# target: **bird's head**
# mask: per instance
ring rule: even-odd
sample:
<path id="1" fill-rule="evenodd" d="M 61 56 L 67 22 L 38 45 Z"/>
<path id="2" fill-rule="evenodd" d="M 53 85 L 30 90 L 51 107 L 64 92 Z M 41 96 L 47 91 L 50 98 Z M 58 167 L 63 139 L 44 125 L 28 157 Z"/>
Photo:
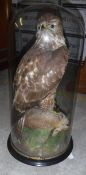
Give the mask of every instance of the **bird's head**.
<path id="1" fill-rule="evenodd" d="M 38 21 L 37 30 L 37 42 L 39 45 L 39 46 L 47 49 L 54 50 L 64 45 L 65 45 L 65 39 L 63 33 L 63 28 L 60 17 L 56 16 L 51 13 L 46 13 L 40 17 Z"/>

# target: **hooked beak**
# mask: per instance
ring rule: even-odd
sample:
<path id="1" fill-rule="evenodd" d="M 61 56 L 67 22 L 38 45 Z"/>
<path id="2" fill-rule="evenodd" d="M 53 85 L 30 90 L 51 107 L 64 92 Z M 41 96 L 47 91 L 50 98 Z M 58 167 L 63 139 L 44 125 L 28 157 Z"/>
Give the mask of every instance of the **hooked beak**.
<path id="1" fill-rule="evenodd" d="M 46 23 L 43 23 L 41 26 L 41 30 L 47 29 L 48 27 Z"/>

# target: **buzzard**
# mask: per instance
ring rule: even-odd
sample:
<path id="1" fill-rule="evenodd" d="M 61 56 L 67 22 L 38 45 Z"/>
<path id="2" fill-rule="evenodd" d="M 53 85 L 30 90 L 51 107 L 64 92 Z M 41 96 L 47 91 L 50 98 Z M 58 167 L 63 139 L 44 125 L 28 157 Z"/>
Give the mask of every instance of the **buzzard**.
<path id="1" fill-rule="evenodd" d="M 42 15 L 38 20 L 36 36 L 36 40 L 32 47 L 28 50 L 22 58 L 15 73 L 14 82 L 15 91 L 13 105 L 14 103 L 15 108 L 19 113 L 24 114 L 23 121 L 23 122 L 27 127 L 38 128 L 47 127 L 56 128 L 59 132 L 62 128 L 63 129 L 67 128 L 68 122 L 67 118 L 62 114 L 60 112 L 60 118 L 59 115 L 54 110 L 55 100 L 56 90 L 65 72 L 66 67 L 68 62 L 68 59 L 69 55 L 63 31 L 63 28 L 60 17 L 53 14 L 49 12 Z M 50 122 L 47 121 L 50 119 Z M 44 123 L 43 127 L 42 123 Z"/>

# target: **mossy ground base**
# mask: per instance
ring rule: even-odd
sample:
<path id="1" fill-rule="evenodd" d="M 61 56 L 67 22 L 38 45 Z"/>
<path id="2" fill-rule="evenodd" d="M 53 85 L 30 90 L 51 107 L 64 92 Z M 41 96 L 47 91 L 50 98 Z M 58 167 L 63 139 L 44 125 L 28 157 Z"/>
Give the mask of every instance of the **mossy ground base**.
<path id="1" fill-rule="evenodd" d="M 73 141 L 71 136 L 70 142 L 66 151 L 61 155 L 57 157 L 49 159 L 42 160 L 38 160 L 29 158 L 27 158 L 17 152 L 17 149 L 16 151 L 12 145 L 11 136 L 10 134 L 7 142 L 7 146 L 10 153 L 14 158 L 26 164 L 34 166 L 40 166 L 38 167 L 44 166 L 48 166 L 59 163 L 67 158 L 71 152 L 73 148 Z"/>

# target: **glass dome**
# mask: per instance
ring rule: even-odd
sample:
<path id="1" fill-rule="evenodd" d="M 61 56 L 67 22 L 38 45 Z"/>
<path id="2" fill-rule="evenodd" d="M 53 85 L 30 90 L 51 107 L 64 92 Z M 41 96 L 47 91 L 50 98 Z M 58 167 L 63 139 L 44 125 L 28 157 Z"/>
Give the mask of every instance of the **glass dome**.
<path id="1" fill-rule="evenodd" d="M 82 56 L 84 40 L 84 22 L 80 23 L 78 19 L 69 11 L 60 6 L 47 4 L 35 4 L 24 9 L 19 11 L 12 21 L 11 34 L 9 68 L 10 92 L 11 116 L 11 133 L 8 140 L 8 148 L 11 154 L 16 158 L 25 163 L 38 166 L 49 165 L 59 162 L 63 160 L 69 155 L 73 148 L 73 144 L 71 136 L 71 132 L 73 119 L 73 113 L 75 105 L 76 90 L 79 68 L 82 60 Z"/>

